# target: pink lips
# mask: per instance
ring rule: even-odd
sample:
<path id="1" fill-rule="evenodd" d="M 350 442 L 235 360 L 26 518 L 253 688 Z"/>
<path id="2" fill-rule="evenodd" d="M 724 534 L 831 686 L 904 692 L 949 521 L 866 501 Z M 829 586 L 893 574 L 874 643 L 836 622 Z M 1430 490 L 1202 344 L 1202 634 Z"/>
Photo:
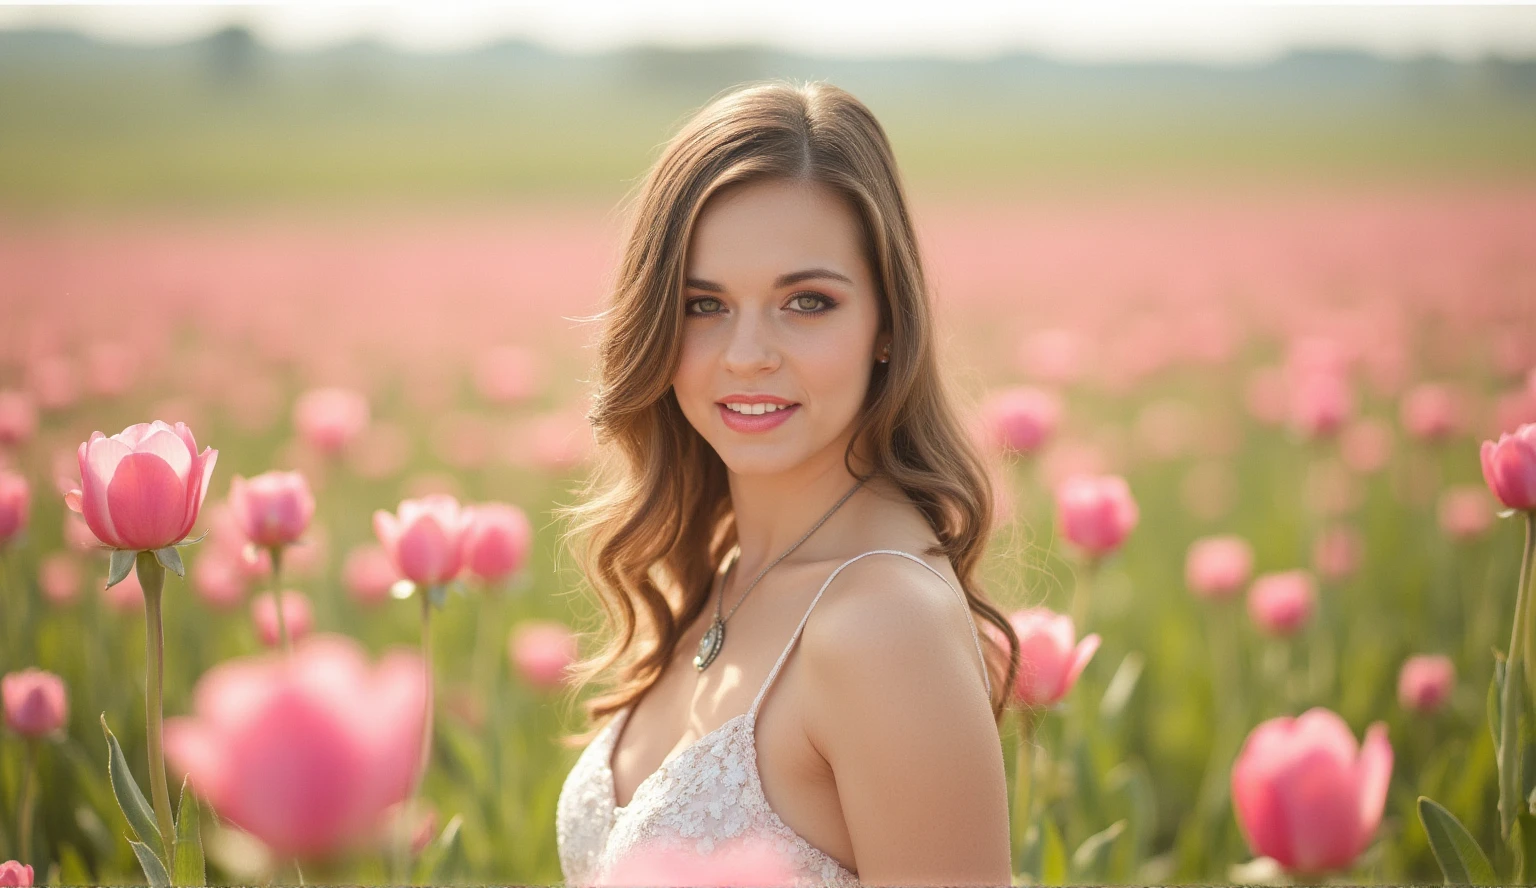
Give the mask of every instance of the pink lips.
<path id="1" fill-rule="evenodd" d="M 763 432 L 776 428 L 800 408 L 798 404 L 786 408 L 782 407 L 772 412 L 759 415 L 746 415 L 734 412 L 723 404 L 717 404 L 717 408 L 720 412 L 724 423 L 730 429 L 744 433 Z"/>

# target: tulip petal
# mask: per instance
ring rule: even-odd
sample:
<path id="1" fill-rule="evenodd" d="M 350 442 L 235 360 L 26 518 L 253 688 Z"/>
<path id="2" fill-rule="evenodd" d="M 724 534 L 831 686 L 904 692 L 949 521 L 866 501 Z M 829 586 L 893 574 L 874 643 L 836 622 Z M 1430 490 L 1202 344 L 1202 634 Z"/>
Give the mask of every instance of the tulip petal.
<path id="1" fill-rule="evenodd" d="M 122 459 L 107 489 L 107 506 L 124 548 L 143 550 L 160 548 L 177 542 L 184 523 L 185 501 L 185 487 L 170 465 L 157 455 L 135 452 Z"/>
<path id="2" fill-rule="evenodd" d="M 65 493 L 64 498 L 67 507 L 72 511 L 79 513 L 83 511 L 82 491 L 79 489 L 74 489 Z"/>
<path id="3" fill-rule="evenodd" d="M 1275 748 L 1274 735 L 1280 726 L 1277 721 L 1262 724 L 1249 736 L 1233 767 L 1231 782 L 1231 796 L 1239 825 L 1254 853 L 1273 858 L 1286 867 L 1294 866 L 1295 858 L 1283 808 L 1276 790 L 1276 775 L 1284 761 Z"/>
<path id="4" fill-rule="evenodd" d="M 1101 639 L 1098 634 L 1094 633 L 1082 639 L 1077 646 L 1062 681 L 1062 685 L 1058 692 L 1058 697 L 1063 696 L 1071 690 L 1082 672 L 1100 645 Z"/>
<path id="5" fill-rule="evenodd" d="M 1379 826 L 1383 815 L 1394 761 L 1394 754 L 1388 738 L 1385 724 L 1377 722 L 1368 729 L 1357 764 L 1358 772 L 1359 812 L 1361 833 L 1357 841 L 1358 848 L 1363 848 L 1367 845 Z"/>
<path id="6" fill-rule="evenodd" d="M 144 437 L 134 448 L 135 453 L 156 455 L 165 461 L 185 486 L 188 482 L 194 459 L 194 454 L 188 452 L 184 442 L 172 432 L 164 430 L 157 430 Z"/>
<path id="7" fill-rule="evenodd" d="M 82 513 L 93 534 L 106 545 L 126 549 L 111 516 L 108 499 L 108 487 L 122 461 L 132 453 L 131 449 L 120 441 L 95 433 L 89 441 L 83 444 L 79 455 L 82 486 Z"/>
<path id="8" fill-rule="evenodd" d="M 209 448 L 195 460 L 192 468 L 191 483 L 187 488 L 183 524 L 178 539 L 186 538 L 195 525 L 209 487 L 209 483 L 219 452 Z"/>

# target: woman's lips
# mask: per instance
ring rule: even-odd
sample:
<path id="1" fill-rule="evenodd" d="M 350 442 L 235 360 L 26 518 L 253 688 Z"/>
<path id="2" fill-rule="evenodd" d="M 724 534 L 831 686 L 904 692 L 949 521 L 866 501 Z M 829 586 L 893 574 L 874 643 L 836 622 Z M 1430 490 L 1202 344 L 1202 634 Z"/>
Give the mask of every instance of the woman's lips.
<path id="1" fill-rule="evenodd" d="M 779 426 L 798 410 L 798 404 L 757 415 L 748 415 L 735 412 L 723 404 L 717 404 L 717 409 L 721 412 L 722 420 L 727 427 L 733 430 L 746 433 L 765 432 Z"/>

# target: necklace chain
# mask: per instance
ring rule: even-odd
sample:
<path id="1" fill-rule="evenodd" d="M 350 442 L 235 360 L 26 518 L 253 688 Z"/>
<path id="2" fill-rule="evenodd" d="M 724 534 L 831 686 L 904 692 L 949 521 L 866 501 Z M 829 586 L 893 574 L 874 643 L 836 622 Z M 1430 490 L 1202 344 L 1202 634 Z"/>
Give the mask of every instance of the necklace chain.
<path id="1" fill-rule="evenodd" d="M 747 587 L 742 596 L 727 615 L 721 616 L 725 587 L 740 557 L 739 547 L 731 561 L 721 582 L 720 594 L 717 598 L 713 621 L 700 642 L 694 665 L 701 672 L 713 662 L 723 647 L 725 624 L 741 605 L 764 575 L 803 543 L 863 485 L 864 481 L 860 479 L 798 540 L 760 571 Z"/>

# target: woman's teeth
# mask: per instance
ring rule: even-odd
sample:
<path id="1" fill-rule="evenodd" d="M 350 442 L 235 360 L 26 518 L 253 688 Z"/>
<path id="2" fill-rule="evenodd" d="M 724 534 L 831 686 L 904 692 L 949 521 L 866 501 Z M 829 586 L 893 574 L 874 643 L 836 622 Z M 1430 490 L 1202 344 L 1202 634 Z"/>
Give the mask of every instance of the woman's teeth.
<path id="1" fill-rule="evenodd" d="M 727 403 L 725 406 L 732 411 L 746 415 L 758 415 L 766 413 L 774 412 L 780 409 L 787 409 L 790 405 L 779 405 L 763 403 L 750 405 L 746 404 L 741 404 Z"/>

